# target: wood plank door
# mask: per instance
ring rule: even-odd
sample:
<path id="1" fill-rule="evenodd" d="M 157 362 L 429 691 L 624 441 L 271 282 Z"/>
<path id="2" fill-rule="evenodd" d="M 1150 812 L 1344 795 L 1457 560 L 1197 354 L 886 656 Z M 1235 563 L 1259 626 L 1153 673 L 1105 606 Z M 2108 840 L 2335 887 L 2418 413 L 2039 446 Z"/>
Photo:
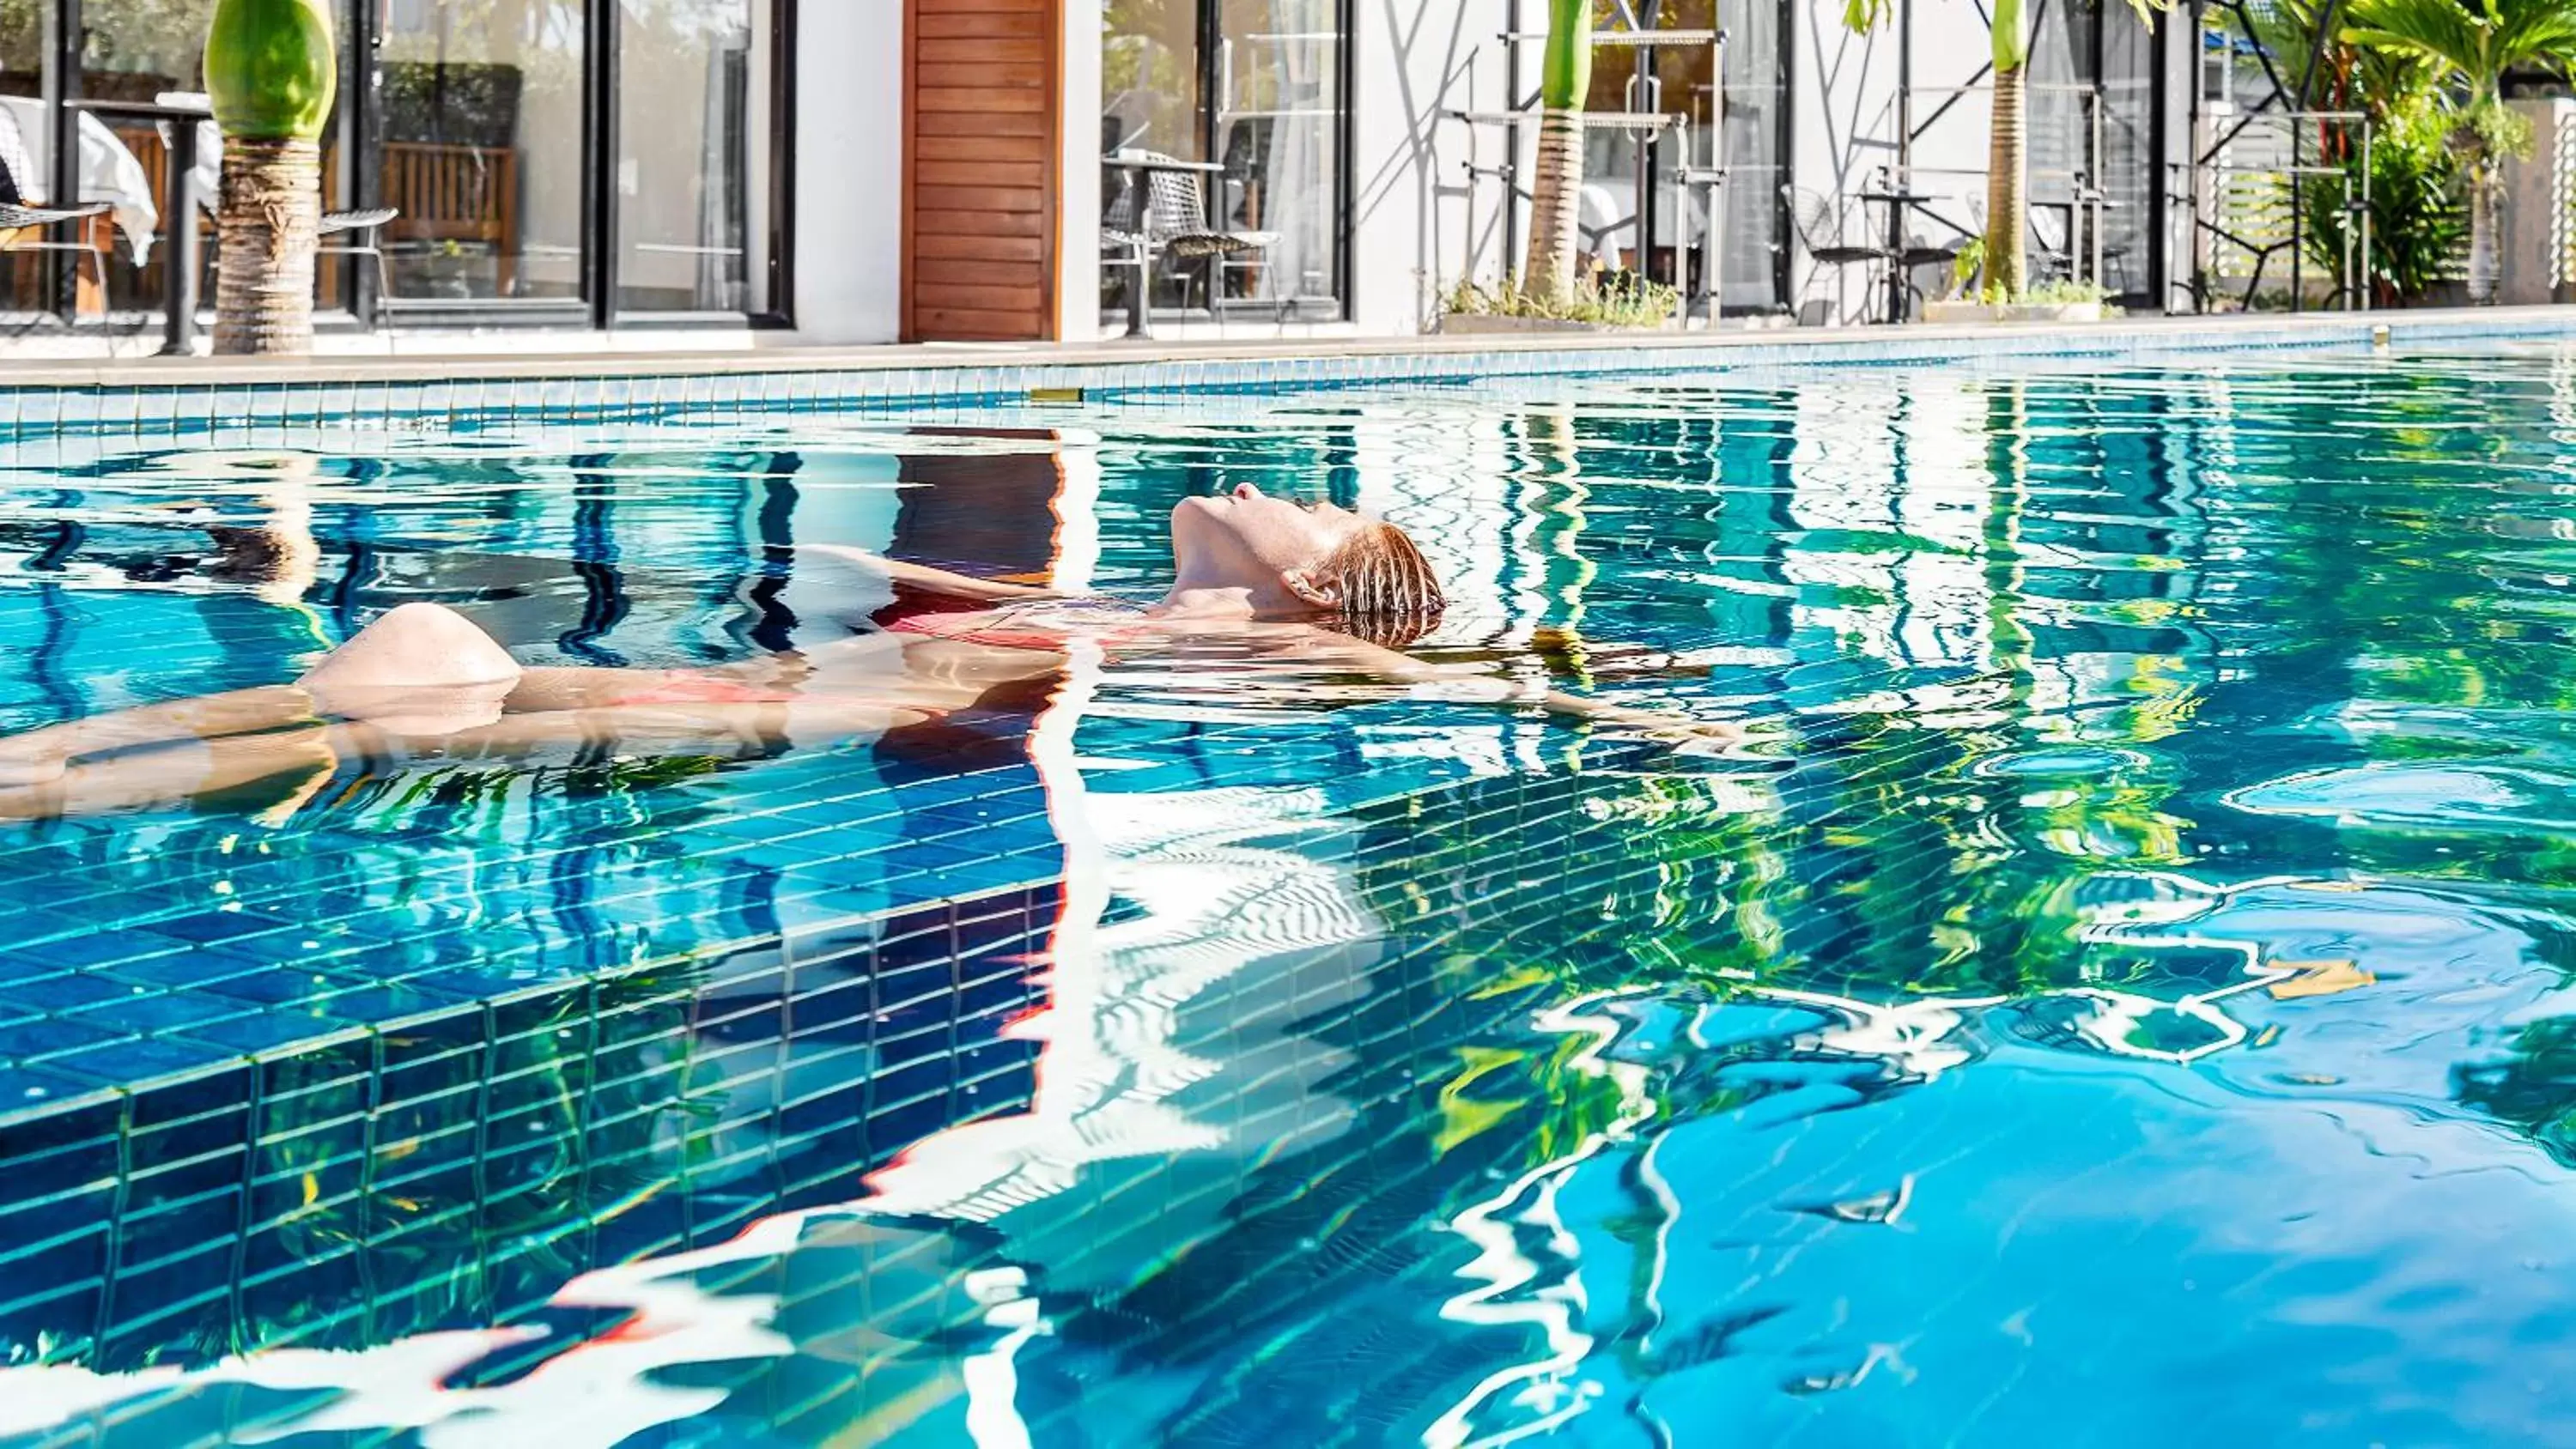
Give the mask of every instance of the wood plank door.
<path id="1" fill-rule="evenodd" d="M 909 0 L 906 11 L 903 330 L 905 341 L 1049 339 L 1055 335 L 1056 246 L 1062 148 L 1060 0 Z"/>

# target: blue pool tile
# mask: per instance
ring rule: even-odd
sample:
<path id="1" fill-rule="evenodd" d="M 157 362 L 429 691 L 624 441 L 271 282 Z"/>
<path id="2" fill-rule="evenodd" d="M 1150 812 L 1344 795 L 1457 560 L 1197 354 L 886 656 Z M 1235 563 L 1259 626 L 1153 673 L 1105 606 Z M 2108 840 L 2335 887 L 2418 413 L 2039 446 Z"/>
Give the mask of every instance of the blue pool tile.
<path id="1" fill-rule="evenodd" d="M 117 982 L 87 975 L 64 974 L 37 978 L 15 977 L 0 980 L 0 1000 L 21 1010 L 41 1014 L 68 1012 L 129 996 L 134 988 Z"/>
<path id="2" fill-rule="evenodd" d="M 238 1016 L 257 1009 L 237 1000 L 187 991 L 134 990 L 67 1014 L 61 1019 L 120 1033 L 156 1034 Z"/>
<path id="3" fill-rule="evenodd" d="M 37 1019 L 0 1027 L 0 1061 L 31 1061 L 116 1040 L 123 1034 L 97 1026 L 56 1019 Z"/>
<path id="4" fill-rule="evenodd" d="M 88 935 L 53 939 L 31 944 L 8 946 L 7 954 L 11 962 L 42 969 L 85 969 L 129 965 L 180 955 L 189 949 L 180 941 L 139 931 L 119 930 L 97 930 Z"/>
<path id="5" fill-rule="evenodd" d="M 182 1034 L 183 1038 L 237 1054 L 266 1052 L 305 1043 L 353 1029 L 359 1024 L 307 1009 L 260 1012 L 199 1025 Z"/>
<path id="6" fill-rule="evenodd" d="M 367 938 L 337 929 L 289 928 L 227 939 L 207 945 L 206 954 L 242 961 L 270 965 L 317 964 L 325 960 L 365 950 L 374 943 Z"/>
<path id="7" fill-rule="evenodd" d="M 200 944 L 238 941 L 244 938 L 288 931 L 295 928 L 296 922 L 244 910 L 240 911 L 211 911 L 151 922 L 150 930 Z"/>
<path id="8" fill-rule="evenodd" d="M 272 966 L 209 948 L 177 950 L 131 960 L 108 963 L 97 971 L 102 977 L 131 985 L 166 988 L 206 986 L 276 969 Z"/>
<path id="9" fill-rule="evenodd" d="M 100 1083 L 88 1077 L 37 1066 L 15 1065 L 0 1056 L 0 1118 L 37 1109 L 54 1110 L 104 1089 Z"/>
<path id="10" fill-rule="evenodd" d="M 372 985 L 315 999 L 315 1005 L 342 1019 L 368 1023 L 385 1022 L 449 1011 L 476 998 L 422 989 L 418 981 L 398 985 Z"/>
<path id="11" fill-rule="evenodd" d="M 214 994 L 254 1004 L 275 1006 L 318 1001 L 356 990 L 370 983 L 355 977 L 333 973 L 280 969 L 252 972 L 207 984 L 204 989 Z"/>
<path id="12" fill-rule="evenodd" d="M 242 1056 L 240 1051 L 182 1037 L 161 1037 L 124 1040 L 79 1049 L 44 1059 L 42 1066 L 48 1070 L 65 1071 L 121 1086 L 213 1066 Z"/>

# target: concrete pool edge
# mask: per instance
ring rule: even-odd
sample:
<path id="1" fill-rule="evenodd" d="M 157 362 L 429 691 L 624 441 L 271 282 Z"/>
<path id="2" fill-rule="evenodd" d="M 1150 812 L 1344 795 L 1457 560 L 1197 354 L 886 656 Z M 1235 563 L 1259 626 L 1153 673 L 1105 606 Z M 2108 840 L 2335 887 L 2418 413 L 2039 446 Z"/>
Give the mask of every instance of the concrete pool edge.
<path id="1" fill-rule="evenodd" d="M 1554 376 L 1769 367 L 1934 364 L 2006 359 L 2126 358 L 2367 346 L 2382 327 L 2396 346 L 2576 337 L 2576 307 L 2541 307 L 2233 317 L 2150 317 L 2089 324 L 1926 326 L 1600 336 L 1446 337 L 1172 345 L 1147 352 L 1131 344 L 863 347 L 718 354 L 546 354 L 408 359 L 178 359 L 75 364 L 0 364 L 0 429 L 19 437 L 317 425 L 335 421 L 472 419 L 529 422 L 661 417 L 707 406 L 776 409 L 1043 401 Z"/>

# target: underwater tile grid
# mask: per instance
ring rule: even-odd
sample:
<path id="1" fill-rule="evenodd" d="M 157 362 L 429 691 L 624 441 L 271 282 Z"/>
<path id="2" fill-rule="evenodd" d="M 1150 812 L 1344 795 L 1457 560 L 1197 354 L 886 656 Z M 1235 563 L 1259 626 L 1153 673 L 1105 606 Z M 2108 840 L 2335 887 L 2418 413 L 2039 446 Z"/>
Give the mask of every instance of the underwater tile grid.
<path id="1" fill-rule="evenodd" d="M 698 959 L 685 970 L 587 981 L 483 1011 L 424 1021 L 18 1124 L 6 1142 L 11 1170 L 0 1198 L 0 1321 L 16 1337 L 89 1341 L 99 1362 L 146 1365 L 176 1343 L 218 1340 L 245 1317 L 278 1326 L 270 1347 L 382 1340 L 432 1328 L 469 1293 L 515 1317 L 545 1312 L 569 1262 L 614 1262 L 695 1248 L 787 1208 L 849 1201 L 902 1150 L 944 1131 L 1031 1110 L 1038 1046 L 1005 1030 L 1047 999 L 1033 969 L 1064 902 L 1045 888 L 902 915 L 812 955 L 791 946 Z M 1578 860 L 1535 838 L 1525 856 L 1498 855 L 1478 840 L 1499 825 L 1569 813 L 1604 787 L 1570 778 L 1479 782 L 1442 792 L 1428 809 L 1443 839 L 1431 850 L 1410 831 L 1427 820 L 1422 801 L 1362 807 L 1349 866 L 1399 858 L 1452 906 L 1408 930 L 1395 952 L 1376 942 L 1237 981 L 1194 1001 L 1185 1037 L 1222 1036 L 1228 1056 L 1284 1028 L 1332 1040 L 1368 1078 L 1348 1110 L 1402 1112 L 1420 1064 L 1530 1005 L 1525 990 L 1460 995 L 1448 984 L 1458 934 L 1500 885 L 1517 894 L 1637 890 L 1647 862 Z M 1184 1195 L 1230 1196 L 1240 1185 L 1147 1177 L 1104 1196 L 1095 1233 L 1144 1233 Z M 1241 1124 L 1296 1135 L 1297 1101 L 1283 1095 Z M 1385 980 L 1363 997 L 1347 989 L 1351 950 Z M 1324 1174 L 1359 1170 L 1369 1143 L 1354 1138 Z M 1562 930 L 1540 913 L 1515 934 Z"/>
<path id="2" fill-rule="evenodd" d="M 1413 528 L 1453 595 L 1428 655 L 1758 729 L 1757 745 L 1721 756 L 1343 679 L 1280 686 L 1194 658 L 1120 657 L 945 731 L 752 757 L 325 772 L 172 808 L 0 825 L 0 940 L 28 943 L 22 1071 L 126 1070 L 0 1117 L 0 1447 L 97 1449 L 310 1442 L 411 1448 L 1037 1444 L 2550 1443 L 2576 1439 L 2576 1333 L 2565 1315 L 2576 1167 L 2576 770 L 2567 505 L 2576 494 L 2576 349 L 2466 344 L 2242 356 L 1539 379 L 1095 404 L 420 428 L 283 427 L 244 448 L 194 438 L 22 440 L 0 477 L 1 730 L 284 676 L 395 602 L 462 607 L 531 661 L 665 666 L 830 639 L 839 584 L 787 559 L 819 540 L 1148 596 L 1175 502 L 1238 483 L 1375 510 Z M 282 591 L 232 579 L 230 536 L 309 534 L 309 575 Z"/>

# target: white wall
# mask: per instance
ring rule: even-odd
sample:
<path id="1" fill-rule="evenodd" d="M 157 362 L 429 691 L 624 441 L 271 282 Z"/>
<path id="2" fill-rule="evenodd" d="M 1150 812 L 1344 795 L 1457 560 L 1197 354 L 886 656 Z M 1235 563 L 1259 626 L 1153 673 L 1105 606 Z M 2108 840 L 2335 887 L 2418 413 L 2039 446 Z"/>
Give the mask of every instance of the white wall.
<path id="1" fill-rule="evenodd" d="M 1500 110 L 1505 104 L 1503 47 L 1494 39 L 1507 28 L 1509 0 L 1360 0 L 1354 39 L 1353 147 L 1354 157 L 1353 316 L 1362 334 L 1404 334 L 1420 330 L 1442 285 L 1467 272 L 1496 276 L 1501 262 L 1502 190 L 1498 181 L 1483 181 L 1471 214 L 1462 167 L 1468 156 L 1467 127 L 1437 118 L 1442 109 Z M 1523 26 L 1544 28 L 1543 0 L 1523 0 Z M 1502 157 L 1499 129 L 1481 138 L 1483 160 L 1490 165 Z M 1525 61 L 1525 85 L 1535 85 L 1537 57 L 1534 47 Z"/>
<path id="2" fill-rule="evenodd" d="M 1411 333 L 1433 314 L 1436 293 L 1465 275 L 1491 281 L 1519 263 L 1505 254 L 1501 182 L 1478 182 L 1471 207 L 1462 167 L 1471 154 L 1468 126 L 1436 118 L 1442 109 L 1505 110 L 1505 51 L 1495 38 L 1511 26 L 1510 0 L 1361 0 L 1355 44 L 1355 321 L 1363 334 Z M 1872 171 L 1894 159 L 1897 37 L 1893 26 L 1867 37 L 1852 37 L 1841 26 L 1842 6 L 1811 0 L 1792 6 L 1784 48 L 1794 53 L 1792 174 L 1797 185 L 1829 194 L 1863 188 Z M 1988 56 L 1988 31 L 1973 0 L 1915 0 L 1913 51 L 1918 123 L 1941 103 L 1937 88 L 1968 86 Z M 1982 194 L 1988 105 L 1982 88 L 1964 97 L 1915 145 L 1918 190 Z M 1842 278 L 1799 255 L 1792 268 L 1792 299 L 1834 318 L 1857 318 L 1868 291 L 1858 268 Z M 1502 131 L 1487 127 L 1474 141 L 1477 159 L 1489 166 L 1503 159 Z M 1544 29 L 1543 0 L 1521 0 L 1520 29 Z M 1523 58 L 1523 92 L 1535 88 L 1539 48 L 1527 46 Z M 1533 160 L 1536 127 L 1524 127 L 1520 160 L 1524 179 Z"/>
<path id="3" fill-rule="evenodd" d="M 1840 5 L 1813 2 L 1794 8 L 1793 185 L 1828 197 L 1868 190 L 1873 173 L 1896 160 L 1899 33 L 1894 17 L 1870 35 L 1856 37 L 1844 28 Z M 1973 0 L 1915 0 L 1911 42 L 1915 125 L 1928 128 L 1912 147 L 1913 189 L 1946 198 L 1935 206 L 1964 226 L 1970 220 L 1959 197 L 1983 193 L 1990 99 L 1981 71 L 1990 55 L 1990 34 Z M 1864 267 L 1819 267 L 1800 249 L 1792 262 L 1790 306 L 1804 320 L 1858 321 L 1872 298 Z M 1873 239 L 1882 238 L 1886 213 L 1874 205 L 1860 210 Z M 1950 240 L 1939 226 L 1917 221 L 1911 231 Z M 1972 86 L 1937 121 L 1932 118 L 1954 91 Z"/>
<path id="4" fill-rule="evenodd" d="M 1060 69 L 1062 130 L 1061 213 L 1058 228 L 1057 337 L 1071 342 L 1099 337 L 1101 278 L 1099 233 L 1103 196 L 1099 118 L 1103 106 L 1102 43 L 1103 0 L 1063 0 L 1063 59 Z"/>
<path id="5" fill-rule="evenodd" d="M 794 281 L 796 327 L 806 340 L 833 343 L 878 343 L 896 340 L 900 328 L 903 90 L 903 0 L 830 0 L 799 8 Z"/>

